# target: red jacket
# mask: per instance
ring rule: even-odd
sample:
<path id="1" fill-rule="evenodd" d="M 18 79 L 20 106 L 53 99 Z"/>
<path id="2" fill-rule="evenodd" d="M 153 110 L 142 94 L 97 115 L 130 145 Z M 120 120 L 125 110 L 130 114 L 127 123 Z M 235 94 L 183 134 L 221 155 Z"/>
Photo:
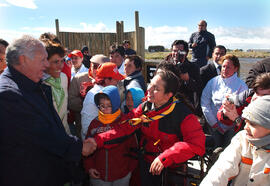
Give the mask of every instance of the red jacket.
<path id="1" fill-rule="evenodd" d="M 70 85 L 71 75 L 71 69 L 64 61 L 63 69 L 62 67 L 62 72 L 65 73 L 68 79 L 68 87 Z"/>
<path id="2" fill-rule="evenodd" d="M 141 141 L 141 146 L 144 146 L 146 152 L 144 155 L 145 160 L 151 163 L 154 159 L 158 156 L 162 163 L 166 167 L 185 162 L 197 154 L 201 156 L 205 153 L 205 136 L 201 127 L 197 119 L 182 102 L 178 102 L 171 113 L 158 120 L 153 121 L 149 123 L 142 123 L 135 126 L 130 125 L 127 123 L 123 124 L 119 127 L 101 134 L 96 135 L 95 138 L 99 149 L 101 147 L 109 148 L 120 139 L 133 133 L 136 129 L 140 128 L 142 132 Z M 152 104 L 148 102 L 145 102 L 136 109 L 131 112 L 127 117 L 138 117 L 144 114 L 150 117 L 160 114 L 169 109 L 173 101 L 169 101 L 168 103 L 158 110 L 149 110 Z"/>
<path id="3" fill-rule="evenodd" d="M 230 120 L 229 118 L 224 115 L 223 110 L 223 104 L 218 111 L 217 114 L 217 119 L 222 123 L 229 126 L 232 126 L 234 121 Z M 244 104 L 238 107 L 236 107 L 237 112 L 240 117 L 242 114 L 243 109 L 251 102 L 252 96 L 248 96 L 250 97 L 247 97 Z M 243 121 L 239 126 L 234 128 L 235 132 L 238 132 L 242 127 Z"/>
<path id="4" fill-rule="evenodd" d="M 130 148 L 137 148 L 137 143 L 135 135 L 133 135 L 121 143 L 119 143 L 110 149 L 101 148 L 95 151 L 93 155 L 84 160 L 85 169 L 88 173 L 90 168 L 96 169 L 100 174 L 100 179 L 110 182 L 124 177 L 130 172 L 134 170 L 137 165 L 137 160 L 129 156 L 130 154 Z M 114 127 L 118 126 L 121 120 L 120 118 L 110 124 L 103 124 L 95 118 L 89 126 L 86 138 L 89 137 L 97 135 L 95 134 L 100 134 L 104 132 L 114 128 Z"/>

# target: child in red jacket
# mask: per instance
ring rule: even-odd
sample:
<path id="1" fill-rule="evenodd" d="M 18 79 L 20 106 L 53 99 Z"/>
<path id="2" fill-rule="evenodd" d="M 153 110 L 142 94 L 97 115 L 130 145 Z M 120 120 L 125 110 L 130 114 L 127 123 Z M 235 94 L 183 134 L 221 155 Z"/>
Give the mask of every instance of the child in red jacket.
<path id="1" fill-rule="evenodd" d="M 91 156 L 87 158 L 84 162 L 85 168 L 91 177 L 90 181 L 93 186 L 106 185 L 124 186 L 128 186 L 131 175 L 131 173 L 134 169 L 136 167 L 137 161 L 130 156 L 130 150 L 137 147 L 137 143 L 136 139 L 134 135 L 133 135 L 121 143 L 116 144 L 113 148 L 107 149 L 103 148 L 99 149 Z M 89 126 L 86 138 L 89 137 L 93 137 L 97 134 L 99 134 L 118 127 L 123 120 L 120 118 L 122 117 L 120 109 L 120 98 L 119 93 L 117 87 L 113 86 L 108 86 L 103 88 L 100 93 L 96 94 L 94 98 L 95 102 L 99 109 L 98 117 L 93 120 Z"/>

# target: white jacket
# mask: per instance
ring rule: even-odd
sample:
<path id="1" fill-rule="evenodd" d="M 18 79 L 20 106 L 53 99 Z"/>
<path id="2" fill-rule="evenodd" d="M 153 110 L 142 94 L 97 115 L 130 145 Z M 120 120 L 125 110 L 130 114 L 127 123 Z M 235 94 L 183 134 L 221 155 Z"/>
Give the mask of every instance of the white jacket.
<path id="1" fill-rule="evenodd" d="M 71 81 L 73 77 L 77 74 L 85 72 L 88 72 L 89 69 L 84 66 L 84 64 L 82 64 L 79 70 L 76 72 L 74 67 L 72 64 L 71 73 Z"/>
<path id="2" fill-rule="evenodd" d="M 230 145 L 222 152 L 219 158 L 216 163 L 215 163 L 201 183 L 200 186 L 227 186 L 228 180 L 232 179 L 232 185 L 239 186 L 270 186 L 270 151 L 259 149 L 249 143 L 246 137 L 246 132 L 247 131 L 243 130 L 236 135 L 232 140 Z"/>
<path id="3" fill-rule="evenodd" d="M 86 96 L 83 102 L 83 106 L 81 112 L 81 122 L 82 126 L 81 135 L 82 139 L 84 140 L 88 130 L 88 128 L 92 120 L 96 118 L 98 115 L 98 109 L 94 101 L 94 96 L 103 88 L 104 88 L 103 86 L 95 84 L 93 88 L 88 91 Z"/>
<path id="4" fill-rule="evenodd" d="M 229 94 L 233 94 L 238 95 L 242 92 L 248 89 L 247 85 L 238 77 L 236 72 L 235 74 L 228 78 L 222 78 L 221 75 L 215 77 L 210 80 L 207 84 L 202 93 L 201 100 L 201 107 L 204 115 L 208 123 L 212 126 L 218 122 L 217 115 L 217 113 L 222 104 L 222 102 L 225 98 L 226 93 Z M 230 127 L 219 122 L 220 127 L 225 131 L 227 131 Z"/>

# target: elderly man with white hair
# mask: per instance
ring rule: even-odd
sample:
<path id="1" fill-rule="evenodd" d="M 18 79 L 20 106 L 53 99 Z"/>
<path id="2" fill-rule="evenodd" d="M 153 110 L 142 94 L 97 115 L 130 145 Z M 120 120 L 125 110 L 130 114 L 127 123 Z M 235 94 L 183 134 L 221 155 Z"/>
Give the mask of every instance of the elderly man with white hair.
<path id="1" fill-rule="evenodd" d="M 44 70 L 48 67 L 47 53 L 42 43 L 38 40 L 30 36 L 23 36 L 10 44 L 6 51 L 7 68 L 3 72 L 0 77 L 0 119 L 1 117 L 0 127 L 0 185 L 11 186 L 15 185 L 40 186 L 56 186 L 63 185 L 72 180 L 71 170 L 74 170 L 74 165 L 81 159 L 82 147 L 82 142 L 76 138 L 67 134 L 56 111 L 53 106 L 51 88 L 41 82 Z"/>

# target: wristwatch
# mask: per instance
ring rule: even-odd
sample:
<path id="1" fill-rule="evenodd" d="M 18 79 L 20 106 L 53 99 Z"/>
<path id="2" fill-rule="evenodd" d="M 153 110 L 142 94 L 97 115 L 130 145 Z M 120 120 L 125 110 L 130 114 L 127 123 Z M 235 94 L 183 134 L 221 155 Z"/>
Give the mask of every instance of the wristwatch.
<path id="1" fill-rule="evenodd" d="M 241 116 L 239 116 L 234 120 L 233 124 L 235 125 L 238 124 L 242 122 L 242 120 Z"/>

